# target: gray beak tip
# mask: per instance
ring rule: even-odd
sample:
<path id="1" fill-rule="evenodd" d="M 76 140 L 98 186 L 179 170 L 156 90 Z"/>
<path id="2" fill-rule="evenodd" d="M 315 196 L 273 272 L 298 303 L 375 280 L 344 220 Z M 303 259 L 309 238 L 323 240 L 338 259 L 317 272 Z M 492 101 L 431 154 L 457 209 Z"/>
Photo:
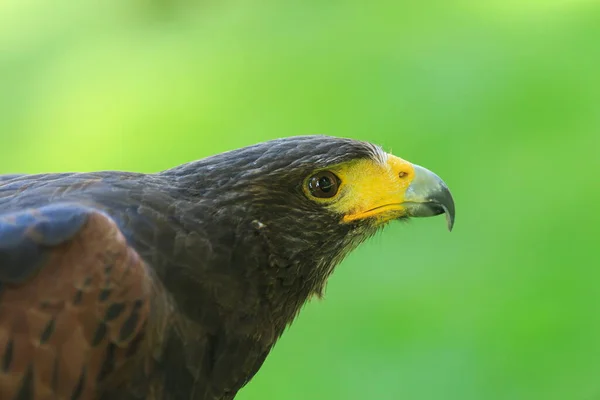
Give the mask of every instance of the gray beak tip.
<path id="1" fill-rule="evenodd" d="M 415 217 L 428 217 L 445 213 L 448 230 L 452 231 L 455 220 L 455 206 L 454 201 L 449 189 L 442 179 L 432 172 L 422 167 L 413 164 L 415 169 L 415 177 L 409 188 L 405 197 L 405 203 L 409 211 L 409 215 Z"/>
<path id="2" fill-rule="evenodd" d="M 445 212 L 448 230 L 450 233 L 453 229 L 454 223 L 454 213 L 450 213 L 447 209 Z"/>
<path id="3" fill-rule="evenodd" d="M 451 232 L 453 228 L 455 220 L 455 206 L 454 201 L 450 192 L 450 191 L 444 183 L 444 188 L 443 192 L 446 192 L 441 197 L 442 206 L 446 217 L 447 225 L 449 232 Z"/>

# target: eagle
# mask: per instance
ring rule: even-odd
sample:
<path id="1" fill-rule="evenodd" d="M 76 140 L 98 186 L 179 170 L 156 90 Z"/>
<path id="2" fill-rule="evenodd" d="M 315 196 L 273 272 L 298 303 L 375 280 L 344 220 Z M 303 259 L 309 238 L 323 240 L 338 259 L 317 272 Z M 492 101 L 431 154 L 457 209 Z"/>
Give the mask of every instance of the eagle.
<path id="1" fill-rule="evenodd" d="M 357 140 L 318 135 L 276 139 L 186 163 L 161 172 L 149 174 L 113 171 L 0 176 L 0 399 L 5 400 L 69 399 L 74 400 L 230 400 L 254 376 L 281 335 L 311 297 L 322 295 L 328 277 L 347 254 L 391 221 L 446 214 L 448 228 L 452 230 L 455 214 L 454 201 L 446 184 L 433 172 L 388 153 L 377 145 Z"/>

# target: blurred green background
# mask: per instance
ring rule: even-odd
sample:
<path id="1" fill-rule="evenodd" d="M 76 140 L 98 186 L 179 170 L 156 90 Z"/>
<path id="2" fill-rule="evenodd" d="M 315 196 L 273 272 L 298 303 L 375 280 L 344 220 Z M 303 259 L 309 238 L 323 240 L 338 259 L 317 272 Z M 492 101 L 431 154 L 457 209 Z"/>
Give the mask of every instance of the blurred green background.
<path id="1" fill-rule="evenodd" d="M 320 132 L 372 141 L 402 157 L 438 172 L 452 188 L 457 204 L 457 224 L 449 235 L 442 217 L 394 225 L 352 254 L 331 277 L 325 301 L 311 301 L 277 346 L 257 376 L 238 396 L 238 400 L 403 399 L 600 400 L 600 106 L 600 2 L 589 0 L 510 0 L 426 2 L 299 1 L 86 0 L 1 0 L 0 11 L 0 173 L 111 169 L 155 171 L 222 151 L 277 137 Z"/>

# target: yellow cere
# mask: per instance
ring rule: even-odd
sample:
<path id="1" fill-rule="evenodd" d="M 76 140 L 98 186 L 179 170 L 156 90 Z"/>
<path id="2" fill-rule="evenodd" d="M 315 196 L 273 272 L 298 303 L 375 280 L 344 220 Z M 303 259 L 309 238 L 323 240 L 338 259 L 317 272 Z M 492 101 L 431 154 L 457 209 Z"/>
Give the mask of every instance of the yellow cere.
<path id="1" fill-rule="evenodd" d="M 330 204 L 328 208 L 343 215 L 343 222 L 349 222 L 374 216 L 379 223 L 383 223 L 400 216 L 405 212 L 402 203 L 407 189 L 414 177 L 414 168 L 411 163 L 392 155 L 388 154 L 384 162 L 368 159 L 364 159 L 346 163 L 327 169 L 340 177 L 341 183 L 337 195 L 327 199 L 314 199 L 317 201 Z"/>

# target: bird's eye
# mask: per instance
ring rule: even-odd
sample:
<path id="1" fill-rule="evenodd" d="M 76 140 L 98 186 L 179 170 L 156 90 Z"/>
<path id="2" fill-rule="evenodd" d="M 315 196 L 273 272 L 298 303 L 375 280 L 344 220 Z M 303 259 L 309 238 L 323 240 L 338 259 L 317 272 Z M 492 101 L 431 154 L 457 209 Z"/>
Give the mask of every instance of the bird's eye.
<path id="1" fill-rule="evenodd" d="M 312 196 L 319 198 L 330 198 L 336 195 L 339 187 L 340 181 L 338 177 L 332 173 L 328 171 L 321 171 L 308 179 L 308 188 Z"/>

